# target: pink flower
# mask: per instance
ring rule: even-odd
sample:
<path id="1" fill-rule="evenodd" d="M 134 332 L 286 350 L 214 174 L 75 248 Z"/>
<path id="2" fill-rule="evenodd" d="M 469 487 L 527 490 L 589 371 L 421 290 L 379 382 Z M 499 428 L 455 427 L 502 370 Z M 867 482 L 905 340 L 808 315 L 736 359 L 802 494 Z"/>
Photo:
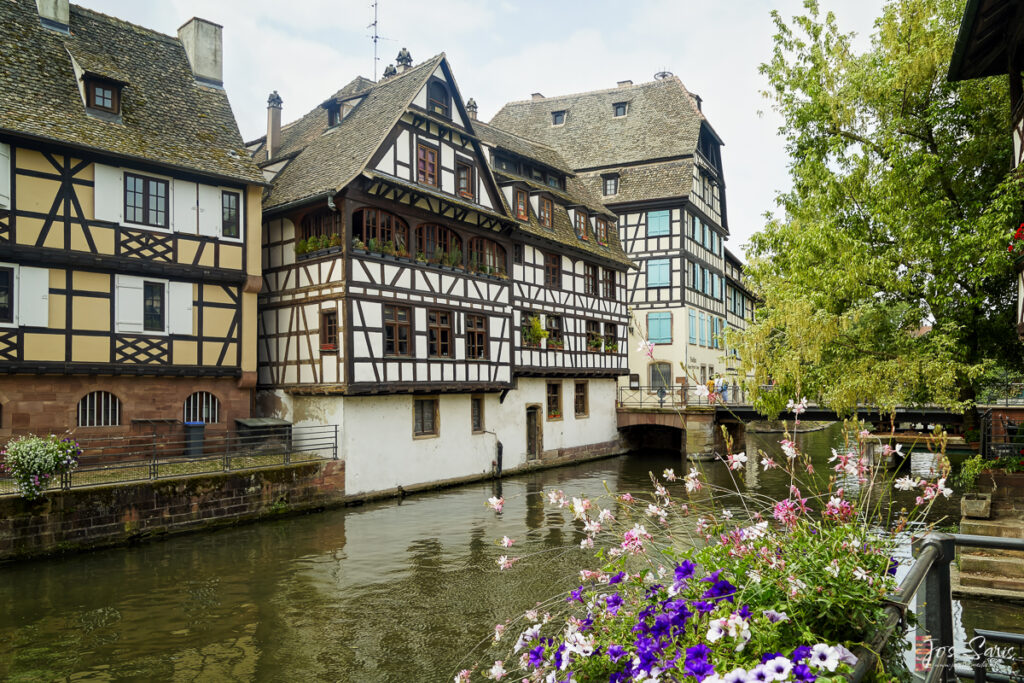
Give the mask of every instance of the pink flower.
<path id="1" fill-rule="evenodd" d="M 644 549 L 644 541 L 652 538 L 651 534 L 646 531 L 645 527 L 639 524 L 635 524 L 633 528 L 625 532 L 621 546 L 622 549 L 633 554 L 640 554 Z"/>
<path id="2" fill-rule="evenodd" d="M 498 558 L 497 563 L 502 571 L 503 570 L 510 569 L 515 562 L 518 561 L 518 558 L 510 558 L 504 555 Z"/>
<path id="3" fill-rule="evenodd" d="M 492 497 L 487 500 L 487 506 L 491 508 L 500 513 L 505 502 L 503 497 Z"/>
<path id="4" fill-rule="evenodd" d="M 638 345 L 637 350 L 638 352 L 643 353 L 653 360 L 653 356 L 655 345 L 653 342 L 649 342 L 645 340 L 641 339 Z"/>
<path id="5" fill-rule="evenodd" d="M 507 536 L 503 536 L 501 543 L 502 546 L 507 548 L 512 546 L 515 541 Z"/>
<path id="6" fill-rule="evenodd" d="M 730 454 L 728 457 L 728 465 L 730 470 L 738 470 L 743 468 L 748 459 L 745 453 L 742 452 L 737 454 Z"/>

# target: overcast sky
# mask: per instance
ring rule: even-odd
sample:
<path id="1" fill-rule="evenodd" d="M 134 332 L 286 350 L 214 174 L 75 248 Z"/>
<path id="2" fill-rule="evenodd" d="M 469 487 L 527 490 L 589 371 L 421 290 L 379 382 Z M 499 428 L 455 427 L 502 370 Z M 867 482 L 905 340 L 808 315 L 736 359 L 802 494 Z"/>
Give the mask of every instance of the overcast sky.
<path id="1" fill-rule="evenodd" d="M 445 51 L 464 99 L 476 98 L 482 120 L 489 120 L 505 101 L 527 99 L 536 91 L 548 96 L 613 87 L 619 80 L 650 81 L 658 70 L 675 73 L 689 90 L 702 96 L 705 115 L 725 142 L 723 157 L 731 235 L 728 247 L 739 254 L 751 234 L 763 227 L 763 213 L 773 209 L 776 192 L 787 187 L 787 160 L 778 134 L 779 120 L 759 93 L 766 85 L 757 68 L 770 57 L 773 31 L 769 11 L 777 8 L 786 18 L 802 11 L 802 0 L 466 0 L 379 0 L 379 74 L 404 45 L 417 63 Z M 284 100 L 283 121 L 291 121 L 310 110 L 355 76 L 373 77 L 372 0 L 79 0 L 83 5 L 171 35 L 190 17 L 198 16 L 224 25 L 225 85 L 245 140 L 265 134 L 267 94 L 276 89 Z M 833 9 L 843 30 L 858 32 L 865 47 L 882 0 L 821 0 L 822 9 Z"/>

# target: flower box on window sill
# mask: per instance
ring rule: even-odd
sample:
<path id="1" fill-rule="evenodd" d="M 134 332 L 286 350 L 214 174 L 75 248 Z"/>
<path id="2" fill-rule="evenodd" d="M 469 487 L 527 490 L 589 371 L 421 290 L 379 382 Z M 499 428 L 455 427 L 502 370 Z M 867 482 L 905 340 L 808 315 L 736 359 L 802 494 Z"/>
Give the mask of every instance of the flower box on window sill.
<path id="1" fill-rule="evenodd" d="M 546 419 L 553 420 L 562 419 L 562 414 L 560 411 L 549 412 Z"/>
<path id="2" fill-rule="evenodd" d="M 337 352 L 338 348 L 337 344 L 320 344 L 320 352 Z"/>
<path id="3" fill-rule="evenodd" d="M 604 348 L 605 353 L 612 354 L 618 354 L 618 344 L 606 344 Z"/>
<path id="4" fill-rule="evenodd" d="M 555 342 L 548 340 L 546 347 L 549 350 L 556 350 L 560 351 L 564 350 L 564 342 Z"/>

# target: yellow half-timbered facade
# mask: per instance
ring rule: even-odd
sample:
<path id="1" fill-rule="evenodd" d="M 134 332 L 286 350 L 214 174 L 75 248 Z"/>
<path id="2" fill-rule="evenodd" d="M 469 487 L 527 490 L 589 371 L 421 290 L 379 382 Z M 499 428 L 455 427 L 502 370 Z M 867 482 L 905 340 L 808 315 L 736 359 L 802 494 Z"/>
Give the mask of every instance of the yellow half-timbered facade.
<path id="1" fill-rule="evenodd" d="M 233 419 L 248 417 L 256 374 L 256 296 L 260 285 L 261 175 L 245 154 L 221 81 L 219 26 L 195 18 L 170 37 L 62 2 L 38 3 L 18 0 L 0 5 L 0 31 L 5 39 L 0 65 L 0 223 L 0 434 L 71 429 L 82 436 L 152 429 L 154 425 L 198 421 L 227 426 Z"/>

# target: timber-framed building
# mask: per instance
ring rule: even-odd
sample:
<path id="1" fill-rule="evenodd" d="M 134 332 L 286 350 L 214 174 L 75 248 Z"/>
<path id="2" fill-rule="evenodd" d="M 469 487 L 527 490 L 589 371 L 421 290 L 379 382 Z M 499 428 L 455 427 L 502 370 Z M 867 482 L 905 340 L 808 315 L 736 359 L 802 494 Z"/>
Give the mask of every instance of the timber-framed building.
<path id="1" fill-rule="evenodd" d="M 487 473 L 502 458 L 505 468 L 543 457 L 618 450 L 614 401 L 616 377 L 626 372 L 624 282 L 630 264 L 610 226 L 615 215 L 581 185 L 556 151 L 478 123 L 473 100 L 464 103 L 444 54 L 415 66 L 405 49 L 379 82 L 358 77 L 295 122 L 281 126 L 282 100 L 275 92 L 268 101 L 268 134 L 248 146 L 271 185 L 264 197 L 263 285 L 259 321 L 259 403 L 262 413 L 294 422 L 339 424 L 349 494 Z"/>
<path id="2" fill-rule="evenodd" d="M 153 424 L 198 421 L 224 425 L 249 416 L 256 375 L 256 292 L 260 284 L 261 173 L 247 155 L 222 84 L 221 26 L 193 18 L 172 37 L 58 0 L 13 0 L 0 3 L 0 93 L 0 286 L 0 434 L 73 430 L 81 437 L 153 430 Z"/>
<path id="3" fill-rule="evenodd" d="M 492 125 L 534 139 L 562 153 L 581 183 L 617 214 L 621 244 L 638 267 L 627 279 L 628 302 L 632 311 L 629 364 L 634 383 L 655 388 L 684 382 L 678 361 L 685 361 L 688 375 L 701 382 L 725 369 L 723 335 L 729 321 L 724 243 L 729 234 L 721 153 L 722 141 L 702 112 L 700 98 L 686 90 L 678 78 L 662 73 L 659 79 L 646 83 L 619 82 L 616 88 L 555 97 L 534 94 L 530 100 L 509 102 L 490 120 Z M 635 343 L 640 337 L 654 344 L 652 359 Z"/>

